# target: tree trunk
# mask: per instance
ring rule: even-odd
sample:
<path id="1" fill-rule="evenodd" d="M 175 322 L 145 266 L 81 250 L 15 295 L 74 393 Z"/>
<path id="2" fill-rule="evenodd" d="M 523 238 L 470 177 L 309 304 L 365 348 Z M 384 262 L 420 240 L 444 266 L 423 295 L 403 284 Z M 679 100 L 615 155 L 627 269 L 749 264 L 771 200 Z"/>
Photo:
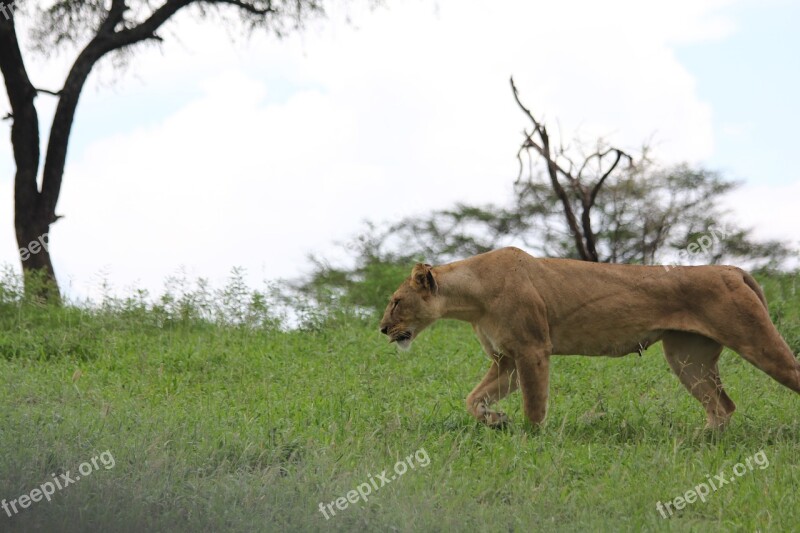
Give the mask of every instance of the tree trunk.
<path id="1" fill-rule="evenodd" d="M 60 293 L 49 251 L 49 222 L 33 213 L 22 212 L 17 208 L 15 214 L 15 228 L 23 274 L 25 290 L 27 294 L 40 300 L 59 305 L 61 301 Z"/>
<path id="2" fill-rule="evenodd" d="M 60 295 L 47 245 L 49 227 L 56 219 L 54 211 L 46 208 L 36 184 L 40 162 L 40 141 L 38 116 L 34 102 L 37 92 L 28 77 L 17 38 L 12 10 L 8 17 L 0 17 L 0 65 L 12 110 L 8 118 L 12 118 L 11 138 L 16 169 L 14 197 L 15 205 L 15 227 L 26 292 L 50 302 L 60 303 Z"/>

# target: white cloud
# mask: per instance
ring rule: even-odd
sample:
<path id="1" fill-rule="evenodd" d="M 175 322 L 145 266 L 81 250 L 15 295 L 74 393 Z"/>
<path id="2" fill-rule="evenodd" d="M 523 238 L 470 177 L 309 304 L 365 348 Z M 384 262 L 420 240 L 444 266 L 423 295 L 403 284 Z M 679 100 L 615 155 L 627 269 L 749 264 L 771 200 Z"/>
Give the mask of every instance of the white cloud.
<path id="1" fill-rule="evenodd" d="M 770 239 L 776 239 L 787 243 L 796 248 L 800 249 L 800 239 L 797 234 L 797 229 L 800 225 L 800 213 L 797 208 L 797 200 L 800 196 L 800 180 L 794 183 L 778 186 L 765 186 L 752 183 L 747 183 L 730 193 L 723 201 L 723 205 L 730 209 L 735 215 L 736 222 L 744 228 L 753 228 L 754 237 L 765 240 Z"/>
<path id="2" fill-rule="evenodd" d="M 83 152 L 72 151 L 58 211 L 67 215 L 51 232 L 58 274 L 75 279 L 75 290 L 104 268 L 115 285 L 124 286 L 136 279 L 153 289 L 182 263 L 193 272 L 219 279 L 234 265 L 246 266 L 257 278 L 293 275 L 305 266 L 304 255 L 315 250 L 331 250 L 331 241 L 349 236 L 364 218 L 384 220 L 460 201 L 504 201 L 517 170 L 514 156 L 526 121 L 513 102 L 507 76 L 514 74 L 525 103 L 553 124 L 557 118 L 566 136 L 578 129 L 587 139 L 600 134 L 625 147 L 635 147 L 654 133 L 662 156 L 672 160 L 701 160 L 713 151 L 711 108 L 697 96 L 693 79 L 672 54 L 671 44 L 721 38 L 733 27 L 718 11 L 728 2 L 683 0 L 667 4 L 621 0 L 606 2 L 511 2 L 494 4 L 444 0 L 435 7 L 425 2 L 392 3 L 371 13 L 351 12 L 360 29 L 330 21 L 282 41 L 263 36 L 230 46 L 227 32 L 183 18 L 174 28 L 181 42 L 144 50 L 111 89 L 86 91 L 76 122 L 86 136 L 99 125 L 81 121 L 102 104 L 144 110 L 140 127 L 92 142 Z M 147 104 L 167 93 L 184 102 L 161 118 L 146 115 Z M 3 245 L 0 258 L 15 263 L 15 247 Z M 116 76 L 106 66 L 94 79 L 106 82 Z M 11 205 L 0 203 L 0 220 L 10 221 Z M 0 146 L 0 169 L 8 166 L 8 146 Z M 4 243 L 9 234 L 8 221 L 0 230 Z"/>

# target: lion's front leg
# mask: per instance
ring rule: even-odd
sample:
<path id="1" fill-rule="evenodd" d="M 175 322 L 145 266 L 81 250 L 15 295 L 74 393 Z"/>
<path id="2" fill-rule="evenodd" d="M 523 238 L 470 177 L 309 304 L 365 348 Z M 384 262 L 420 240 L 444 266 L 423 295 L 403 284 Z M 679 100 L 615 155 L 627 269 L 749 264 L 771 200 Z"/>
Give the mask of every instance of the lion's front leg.
<path id="1" fill-rule="evenodd" d="M 499 427 L 504 425 L 508 419 L 504 412 L 491 410 L 490 406 L 518 388 L 518 383 L 514 361 L 510 357 L 496 354 L 492 356 L 492 365 L 482 380 L 472 391 L 468 396 L 466 402 L 468 412 L 478 420 L 492 427 Z"/>
<path id="2" fill-rule="evenodd" d="M 516 366 L 519 376 L 520 386 L 523 398 L 523 406 L 526 416 L 532 424 L 537 425 L 541 424 L 546 416 L 549 386 L 549 353 L 542 350 L 532 350 L 515 357 Z"/>

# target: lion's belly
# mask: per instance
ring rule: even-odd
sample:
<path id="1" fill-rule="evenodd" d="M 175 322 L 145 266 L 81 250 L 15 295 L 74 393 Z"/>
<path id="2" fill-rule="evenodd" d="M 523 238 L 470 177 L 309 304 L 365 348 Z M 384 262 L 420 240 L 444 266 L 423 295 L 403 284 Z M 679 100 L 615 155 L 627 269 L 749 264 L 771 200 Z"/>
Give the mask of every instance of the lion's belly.
<path id="1" fill-rule="evenodd" d="M 553 354 L 560 355 L 618 356 L 640 352 L 661 339 L 664 330 L 618 335 L 611 337 L 580 338 L 567 335 L 552 339 L 553 345 Z"/>

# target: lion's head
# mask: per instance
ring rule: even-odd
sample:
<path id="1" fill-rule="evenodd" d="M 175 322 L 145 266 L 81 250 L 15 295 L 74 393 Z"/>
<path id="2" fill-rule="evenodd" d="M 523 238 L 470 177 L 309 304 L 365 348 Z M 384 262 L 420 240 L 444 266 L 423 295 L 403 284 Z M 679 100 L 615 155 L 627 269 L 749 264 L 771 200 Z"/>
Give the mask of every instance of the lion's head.
<path id="1" fill-rule="evenodd" d="M 383 316 L 380 326 L 380 331 L 389 337 L 390 342 L 396 342 L 401 349 L 408 349 L 411 343 L 418 333 L 435 321 L 438 317 L 435 298 L 438 290 L 430 265 L 418 263 L 414 267 L 411 274 L 393 294 Z"/>

